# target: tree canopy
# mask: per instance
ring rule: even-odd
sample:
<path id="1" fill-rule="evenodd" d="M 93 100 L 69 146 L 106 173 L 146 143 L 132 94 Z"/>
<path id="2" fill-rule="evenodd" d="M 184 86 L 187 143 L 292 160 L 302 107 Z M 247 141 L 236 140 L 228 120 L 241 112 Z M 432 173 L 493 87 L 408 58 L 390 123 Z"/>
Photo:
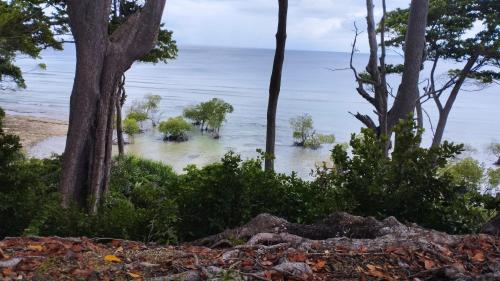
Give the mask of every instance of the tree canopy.
<path id="1" fill-rule="evenodd" d="M 20 55 L 26 55 L 32 58 L 39 58 L 42 50 L 49 48 L 62 50 L 63 46 L 62 42 L 56 38 L 56 35 L 67 32 L 68 28 L 64 14 L 64 6 L 56 1 L 20 0 L 0 1 L 0 83 L 9 82 L 14 82 L 19 88 L 25 88 L 26 86 L 22 71 L 15 63 L 16 58 Z"/>

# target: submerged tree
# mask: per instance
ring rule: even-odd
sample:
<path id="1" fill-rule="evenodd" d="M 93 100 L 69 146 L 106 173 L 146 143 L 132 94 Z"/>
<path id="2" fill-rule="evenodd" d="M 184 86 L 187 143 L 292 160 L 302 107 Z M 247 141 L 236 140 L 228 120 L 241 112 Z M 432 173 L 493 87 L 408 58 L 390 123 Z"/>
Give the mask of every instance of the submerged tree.
<path id="1" fill-rule="evenodd" d="M 116 87 L 122 76 L 131 66 L 133 62 L 147 55 L 155 45 L 160 26 L 165 0 L 146 0 L 144 6 L 130 15 L 109 34 L 110 25 L 109 18 L 112 1 L 68 0 L 66 2 L 71 30 L 75 40 L 77 60 L 75 79 L 70 102 L 70 115 L 67 139 L 62 166 L 62 173 L 60 184 L 64 206 L 68 206 L 74 201 L 79 205 L 87 208 L 92 213 L 96 213 L 100 202 L 108 188 L 108 181 L 111 163 L 112 138 L 113 128 L 113 115 L 117 98 Z"/>
<path id="2" fill-rule="evenodd" d="M 32 58 L 39 58 L 41 51 L 48 48 L 52 48 L 58 50 L 62 50 L 63 46 L 61 42 L 54 37 L 57 35 L 66 32 L 68 28 L 64 18 L 63 5 L 57 1 L 11 0 L 13 1 L 0 1 L 0 83 L 11 81 L 21 88 L 25 88 L 26 86 L 21 69 L 15 65 L 15 59 L 19 54 L 26 55 Z"/>
<path id="3" fill-rule="evenodd" d="M 170 118 L 167 120 L 159 123 L 159 131 L 164 134 L 164 140 L 181 142 L 182 141 L 187 141 L 188 139 L 187 132 L 193 127 L 181 116 L 177 116 L 179 117 Z"/>
<path id="4" fill-rule="evenodd" d="M 427 79 L 427 84 L 421 97 L 418 101 L 418 109 L 419 123 L 423 124 L 423 113 L 420 105 L 430 100 L 434 101 L 439 113 L 439 118 L 436 126 L 433 130 L 433 146 L 439 145 L 442 141 L 449 114 L 459 94 L 466 83 L 466 80 L 473 80 L 482 85 L 488 84 L 500 79 L 499 63 L 500 57 L 500 17 L 498 16 L 500 5 L 498 1 L 467 0 L 431 0 L 426 31 L 426 46 L 425 59 L 431 62 L 431 70 Z M 406 43 L 405 35 L 409 29 L 406 20 L 409 9 L 398 9 L 387 14 L 387 29 L 394 37 L 385 42 L 387 46 L 404 47 Z M 446 78 L 441 81 L 435 72 L 438 64 L 447 60 L 453 60 L 461 64 L 461 69 L 450 69 Z"/>
<path id="5" fill-rule="evenodd" d="M 491 143 L 489 147 L 489 151 L 499 159 L 495 162 L 495 165 L 500 165 L 500 143 Z"/>
<path id="6" fill-rule="evenodd" d="M 276 47 L 271 78 L 270 80 L 269 95 L 267 114 L 266 146 L 265 170 L 270 171 L 274 170 L 275 147 L 276 129 L 276 117 L 279 95 L 281 87 L 281 81 L 283 65 L 284 61 L 287 32 L 287 24 L 288 0 L 278 0 L 279 5 L 278 26 L 276 36 Z"/>
<path id="7" fill-rule="evenodd" d="M 375 21 L 373 0 L 366 0 L 367 14 L 367 31 L 370 50 L 369 59 L 365 72 L 359 73 L 353 65 L 353 56 L 356 48 L 357 38 L 360 34 L 357 29 L 351 53 L 350 68 L 353 72 L 357 83 L 357 93 L 372 105 L 377 116 L 378 124 L 368 115 L 358 113 L 353 115 L 367 127 L 376 131 L 380 140 L 384 140 L 381 145 L 387 156 L 391 144 L 384 139 L 390 139 L 394 128 L 400 120 L 405 120 L 415 109 L 417 100 L 419 96 L 418 83 L 425 43 L 425 31 L 428 8 L 428 0 L 413 0 L 409 9 L 408 29 L 405 35 L 406 41 L 404 48 L 404 63 L 401 82 L 398 89 L 391 107 L 389 108 L 389 97 L 392 93 L 392 88 L 387 82 L 387 76 L 393 71 L 391 66 L 386 64 L 386 26 L 386 2 L 382 0 L 383 15 L 380 24 L 380 43 L 377 39 L 377 31 Z M 379 57 L 379 44 L 381 48 L 381 52 Z"/>
<path id="8" fill-rule="evenodd" d="M 320 134 L 316 133 L 313 124 L 313 119 L 309 114 L 305 114 L 291 119 L 290 124 L 293 130 L 293 137 L 296 141 L 295 140 L 295 145 L 314 149 L 319 148 L 321 144 L 328 143 L 334 143 L 335 139 L 334 135 L 328 135 Z"/>
<path id="9" fill-rule="evenodd" d="M 222 125 L 226 120 L 227 113 L 232 113 L 234 109 L 232 105 L 228 103 L 221 99 L 213 98 L 212 100 L 195 105 L 184 109 L 183 116 L 188 119 L 193 121 L 193 124 L 199 126 L 202 132 L 205 131 L 212 131 L 214 138 L 220 138 L 220 129 Z"/>

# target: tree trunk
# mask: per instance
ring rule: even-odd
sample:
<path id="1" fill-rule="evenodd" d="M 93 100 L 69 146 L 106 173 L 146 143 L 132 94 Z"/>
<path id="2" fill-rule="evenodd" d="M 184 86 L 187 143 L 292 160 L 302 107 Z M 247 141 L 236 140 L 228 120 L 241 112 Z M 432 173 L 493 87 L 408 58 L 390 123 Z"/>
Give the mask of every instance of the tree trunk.
<path id="1" fill-rule="evenodd" d="M 115 102 L 116 106 L 116 125 L 117 141 L 119 153 L 119 155 L 124 155 L 124 140 L 123 135 L 122 120 L 121 111 L 122 107 L 120 105 L 120 101 L 118 100 Z"/>
<path id="2" fill-rule="evenodd" d="M 125 144 L 123 135 L 122 120 L 122 110 L 125 100 L 126 97 L 124 85 L 125 81 L 125 77 L 123 74 L 121 78 L 120 77 L 120 82 L 118 82 L 116 99 L 116 124 L 117 142 L 119 151 L 119 155 L 123 155 L 124 153 L 124 146 Z"/>
<path id="3" fill-rule="evenodd" d="M 116 83 L 121 76 L 132 64 L 136 60 L 149 52 L 154 45 L 158 32 L 165 0 L 147 0 L 143 9 L 131 16 L 109 36 L 108 29 L 111 1 L 79 0 L 67 0 L 68 12 L 71 29 L 75 40 L 77 56 L 77 64 L 73 89 L 70 104 L 70 115 L 67 139 L 62 168 L 62 174 L 60 184 L 63 200 L 63 206 L 67 207 L 74 201 L 81 207 L 85 207 L 92 213 L 96 213 L 100 202 L 108 188 L 108 181 L 111 161 L 113 112 L 116 105 L 115 89 Z"/>
<path id="4" fill-rule="evenodd" d="M 404 64 L 404 69 L 400 86 L 393 105 L 389 113 L 388 125 L 389 135 L 390 135 L 393 127 L 402 119 L 407 118 L 409 114 L 413 113 L 416 106 L 416 102 L 419 97 L 418 82 L 423 60 L 423 54 L 425 46 L 425 38 L 429 1 L 427 0 L 412 0 L 410 9 L 410 13 L 404 48 L 405 57 Z"/>
<path id="5" fill-rule="evenodd" d="M 441 144 L 448 118 L 454 103 L 458 95 L 463 84 L 475 63 L 476 63 L 478 56 L 475 55 L 470 58 L 469 59 L 464 67 L 461 72 L 459 77 L 450 93 L 445 105 L 442 110 L 439 111 L 439 118 L 432 144 L 433 147 L 439 146 Z"/>
<path id="6" fill-rule="evenodd" d="M 269 95 L 267 117 L 266 148 L 265 171 L 274 171 L 275 146 L 276 128 L 276 116 L 278 101 L 281 85 L 281 79 L 285 53 L 286 37 L 287 12 L 288 8 L 288 0 L 278 0 L 279 4 L 279 10 L 278 29 L 276 35 L 276 48 L 271 78 L 270 82 Z"/>

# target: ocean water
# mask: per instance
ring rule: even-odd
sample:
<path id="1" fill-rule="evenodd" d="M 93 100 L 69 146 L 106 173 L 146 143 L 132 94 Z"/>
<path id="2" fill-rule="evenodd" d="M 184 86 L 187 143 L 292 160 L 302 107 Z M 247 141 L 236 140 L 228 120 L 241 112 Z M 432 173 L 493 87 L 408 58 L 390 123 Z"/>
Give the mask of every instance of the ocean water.
<path id="1" fill-rule="evenodd" d="M 136 63 L 127 73 L 126 89 L 128 97 L 125 109 L 134 100 L 139 100 L 146 94 L 156 94 L 162 97 L 160 106 L 163 118 L 180 115 L 184 107 L 217 97 L 234 105 L 234 113 L 230 114 L 221 132 L 222 138 L 215 140 L 194 130 L 190 141 L 183 143 L 164 143 L 160 134 L 151 130 L 134 138 L 134 142 L 126 147 L 127 152 L 168 163 L 180 172 L 187 164 L 204 165 L 219 159 L 231 149 L 246 158 L 257 156 L 256 149 L 265 147 L 265 134 L 268 88 L 274 51 L 262 49 L 246 49 L 187 46 L 181 48 L 177 59 L 167 64 L 153 64 Z M 315 165 L 328 160 L 332 145 L 326 145 L 316 150 L 294 147 L 289 119 L 306 112 L 312 116 L 316 130 L 321 133 L 335 134 L 338 144 L 349 141 L 351 133 L 359 132 L 361 125 L 349 112 L 372 113 L 370 106 L 356 94 L 352 73 L 345 70 L 332 71 L 331 68 L 347 68 L 349 61 L 349 53 L 300 51 L 287 51 L 277 117 L 276 170 L 287 173 L 294 171 L 306 178 Z M 66 120 L 68 116 L 70 95 L 74 76 L 75 53 L 73 45 L 67 45 L 64 52 L 46 50 L 41 61 L 24 58 L 19 59 L 17 63 L 23 67 L 28 88 L 24 90 L 0 90 L 0 105 L 11 114 L 42 116 Z M 500 86 L 494 85 L 478 91 L 465 91 L 460 94 L 450 116 L 445 136 L 449 140 L 467 144 L 475 149 L 472 155 L 488 165 L 495 159 L 486 152 L 487 145 L 493 141 L 500 141 L 500 117 L 498 110 L 500 103 Z M 30 150 L 31 155 L 41 157 L 64 151 L 64 137 L 57 137 L 42 142 Z M 367 61 L 367 54 L 356 54 L 354 63 L 361 70 Z M 424 105 L 432 119 L 436 117 L 435 105 L 430 102 Z M 396 90 L 399 78 L 395 76 L 389 80 Z M 390 62 L 400 62 L 401 58 L 395 55 L 388 58 Z M 429 129 L 423 142 L 429 145 L 431 138 Z M 439 68 L 442 73 L 453 64 L 447 63 Z M 35 66 L 42 62 L 48 66 L 44 71 Z M 466 89 L 475 90 L 477 86 L 469 85 Z"/>

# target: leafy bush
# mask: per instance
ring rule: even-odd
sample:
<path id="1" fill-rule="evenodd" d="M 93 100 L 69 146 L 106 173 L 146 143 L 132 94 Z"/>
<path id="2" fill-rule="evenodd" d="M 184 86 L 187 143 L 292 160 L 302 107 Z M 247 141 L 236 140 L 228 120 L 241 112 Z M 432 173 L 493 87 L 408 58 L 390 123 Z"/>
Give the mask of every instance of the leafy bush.
<path id="1" fill-rule="evenodd" d="M 489 151 L 497 157 L 498 159 L 495 164 L 498 165 L 500 165 L 500 143 L 491 143 L 489 147 Z"/>
<path id="2" fill-rule="evenodd" d="M 195 125 L 199 126 L 202 131 L 206 130 L 210 130 L 214 133 L 214 137 L 217 138 L 220 136 L 220 129 L 222 125 L 225 122 L 227 113 L 232 113 L 234 109 L 232 105 L 226 102 L 221 99 L 213 98 L 212 100 L 198 104 L 198 105 L 189 107 L 184 109 L 183 116 L 188 119 L 192 120 Z"/>
<path id="3" fill-rule="evenodd" d="M 350 206 L 348 210 L 356 214 L 381 218 L 392 216 L 406 222 L 414 222 L 424 226 L 455 233 L 460 233 L 474 231 L 492 216 L 492 212 L 485 209 L 476 174 L 467 170 L 471 163 L 466 162 L 447 170 L 447 163 L 462 151 L 462 146 L 447 143 L 435 148 L 419 148 L 422 133 L 411 119 L 398 125 L 396 129 L 396 143 L 398 144 L 390 157 L 385 157 L 377 137 L 373 131 L 364 129 L 361 135 L 353 135 L 350 143 L 352 151 L 351 157 L 345 149 L 338 145 L 332 150 L 333 168 L 320 170 L 318 178 L 339 189 L 339 193 Z"/>
<path id="4" fill-rule="evenodd" d="M 184 120 L 182 116 L 177 116 L 179 117 L 170 118 L 166 121 L 160 122 L 159 129 L 164 135 L 164 140 L 177 141 L 186 141 L 188 138 L 186 133 L 191 130 L 191 126 L 188 122 Z"/>
<path id="5" fill-rule="evenodd" d="M 263 171 L 261 158 L 244 161 L 234 153 L 227 153 L 221 161 L 199 168 L 189 165 L 183 174 L 176 174 L 169 165 L 132 156 L 121 156 L 114 159 L 111 171 L 110 188 L 98 215 L 92 216 L 74 206 L 62 211 L 57 188 L 62 158 L 58 157 L 43 160 L 27 159 L 19 152 L 18 139 L 11 139 L 11 145 L 0 146 L 2 155 L 13 155 L 0 161 L 0 237 L 26 234 L 70 236 L 100 236 L 167 243 L 190 240 L 213 234 L 245 223 L 259 213 L 266 212 L 300 223 L 311 223 L 336 211 L 347 211 L 359 215 L 381 217 L 394 216 L 405 222 L 415 222 L 424 226 L 455 233 L 474 232 L 499 209 L 500 196 L 478 191 L 485 186 L 498 190 L 500 169 L 483 169 L 476 161 L 469 159 L 456 162 L 455 156 L 461 152 L 462 146 L 444 143 L 441 147 L 419 148 L 421 133 L 410 119 L 396 127 L 396 140 L 398 144 L 390 157 L 385 157 L 374 131 L 364 130 L 361 135 L 352 135 L 349 154 L 343 145 L 336 145 L 332 152 L 333 167 L 318 167 L 314 181 L 305 181 L 296 176 Z M 0 140 L 6 135 L 0 129 Z"/>
<path id="6" fill-rule="evenodd" d="M 130 118 L 125 118 L 127 119 L 123 120 L 123 132 L 125 132 L 128 136 L 132 137 L 135 135 L 140 133 L 141 131 L 140 127 L 136 119 Z"/>
<path id="7" fill-rule="evenodd" d="M 125 120 L 129 119 L 130 120 L 134 120 L 137 122 L 142 122 L 146 120 L 147 120 L 148 116 L 146 112 L 138 111 L 132 111 L 128 113 Z"/>
<path id="8" fill-rule="evenodd" d="M 334 135 L 329 135 L 317 134 L 314 129 L 312 117 L 308 113 L 291 119 L 290 124 L 293 130 L 293 137 L 296 141 L 295 140 L 295 145 L 300 146 L 307 147 L 315 149 L 326 143 L 334 143 L 335 139 Z"/>

